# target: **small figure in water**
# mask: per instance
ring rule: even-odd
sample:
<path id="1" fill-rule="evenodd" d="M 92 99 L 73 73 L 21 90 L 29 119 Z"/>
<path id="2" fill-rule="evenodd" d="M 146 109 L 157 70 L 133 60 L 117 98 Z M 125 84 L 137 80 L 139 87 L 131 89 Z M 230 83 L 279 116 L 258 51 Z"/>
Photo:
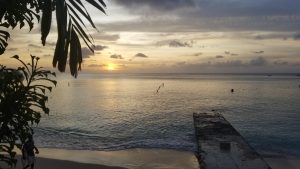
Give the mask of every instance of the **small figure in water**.
<path id="1" fill-rule="evenodd" d="M 162 83 L 158 88 L 156 91 L 156 94 L 158 94 L 160 89 L 162 88 L 160 87 L 164 87 L 164 83 Z"/>
<path id="2" fill-rule="evenodd" d="M 231 89 L 231 93 L 234 93 L 234 89 Z"/>
<path id="3" fill-rule="evenodd" d="M 36 158 L 35 160 L 35 153 L 37 154 L 39 153 L 38 149 L 37 148 L 34 144 L 33 138 L 31 134 L 30 136 L 29 134 L 28 139 L 25 143 L 22 148 L 22 158 L 26 163 L 27 161 L 27 165 L 24 167 L 23 165 L 23 169 L 27 169 L 30 165 L 31 167 L 31 169 L 34 169 L 34 165 Z M 35 151 L 35 152 L 34 154 L 34 149 Z"/>

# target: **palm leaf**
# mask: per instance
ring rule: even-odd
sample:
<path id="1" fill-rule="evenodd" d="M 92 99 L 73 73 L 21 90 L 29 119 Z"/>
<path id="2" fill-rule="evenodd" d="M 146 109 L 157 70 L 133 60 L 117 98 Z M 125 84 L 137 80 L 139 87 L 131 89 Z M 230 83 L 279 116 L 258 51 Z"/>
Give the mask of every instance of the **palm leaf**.
<path id="1" fill-rule="evenodd" d="M 46 39 L 50 31 L 52 18 L 52 4 L 51 0 L 45 0 L 44 3 L 45 3 L 42 9 L 43 15 L 42 13 L 41 30 L 41 37 L 42 43 L 45 47 Z"/>

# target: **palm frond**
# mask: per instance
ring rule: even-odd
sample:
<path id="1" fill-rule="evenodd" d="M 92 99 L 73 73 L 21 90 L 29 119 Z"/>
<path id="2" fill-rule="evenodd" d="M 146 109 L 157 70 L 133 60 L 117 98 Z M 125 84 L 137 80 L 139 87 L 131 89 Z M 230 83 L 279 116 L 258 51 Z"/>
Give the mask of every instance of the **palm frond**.
<path id="1" fill-rule="evenodd" d="M 0 30 L 0 55 L 4 53 L 8 44 L 7 41 L 10 36 L 11 35 L 7 32 L 2 30 Z"/>
<path id="2" fill-rule="evenodd" d="M 87 10 L 84 4 L 79 0 L 63 0 L 59 1 L 56 1 L 56 13 L 57 17 L 58 37 L 57 43 L 53 60 L 53 65 L 55 68 L 58 62 L 58 69 L 63 72 L 65 71 L 67 57 L 69 53 L 69 59 L 70 73 L 76 78 L 78 74 L 78 70 L 81 70 L 82 55 L 81 50 L 81 45 L 79 37 L 83 40 L 86 46 L 94 53 L 94 41 L 92 37 L 88 32 L 87 27 L 85 21 L 90 24 L 93 28 L 97 28 L 96 27 Z M 106 6 L 103 0 L 84 0 L 93 6 L 103 13 L 105 14 L 105 10 Z M 69 25 L 67 28 L 67 22 Z"/>

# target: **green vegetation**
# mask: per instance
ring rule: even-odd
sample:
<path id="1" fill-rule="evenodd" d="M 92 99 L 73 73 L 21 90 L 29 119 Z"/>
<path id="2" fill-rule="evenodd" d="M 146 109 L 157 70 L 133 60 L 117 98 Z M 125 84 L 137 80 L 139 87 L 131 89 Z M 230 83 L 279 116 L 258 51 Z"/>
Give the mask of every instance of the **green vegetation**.
<path id="1" fill-rule="evenodd" d="M 104 13 L 106 5 L 103 0 L 0 0 L 0 56 L 4 53 L 8 44 L 8 40 L 10 37 L 9 29 L 14 29 L 18 26 L 21 30 L 25 25 L 29 26 L 30 32 L 34 27 L 37 20 L 41 25 L 41 44 L 46 45 L 47 37 L 51 29 L 52 21 L 52 13 L 56 13 L 56 21 L 58 37 L 52 63 L 54 67 L 58 67 L 59 71 L 64 72 L 67 64 L 67 60 L 69 60 L 70 71 L 72 76 L 77 77 L 78 72 L 81 68 L 82 59 L 81 40 L 93 53 L 94 43 L 92 36 L 87 33 L 87 24 L 96 29 L 96 27 L 91 18 L 84 4 L 89 4 Z M 12 57 L 16 59 L 23 65 L 16 69 L 8 68 L 0 64 L 0 156 L 0 160 L 13 168 L 17 162 L 16 157 L 15 147 L 20 149 L 29 134 L 33 133 L 32 127 L 39 123 L 42 113 L 48 114 L 49 110 L 45 104 L 48 99 L 46 92 L 52 90 L 51 86 L 56 85 L 56 81 L 50 78 L 56 74 L 37 66 L 39 58 L 31 55 L 31 63 L 26 64 L 16 55 Z"/>
<path id="2" fill-rule="evenodd" d="M 17 59 L 23 66 L 16 69 L 7 68 L 0 64 L 0 161 L 4 162 L 12 167 L 16 164 L 16 153 L 14 149 L 16 147 L 20 149 L 22 145 L 26 140 L 29 134 L 33 133 L 32 127 L 40 123 L 41 113 L 49 114 L 49 110 L 46 105 L 48 99 L 46 91 L 52 91 L 52 86 L 56 85 L 56 81 L 51 79 L 51 77 L 55 76 L 55 73 L 45 70 L 41 67 L 37 67 L 39 58 L 31 55 L 31 63 L 25 64 L 16 54 L 13 58 Z"/>
<path id="3" fill-rule="evenodd" d="M 68 57 L 69 61 L 70 71 L 72 76 L 77 77 L 78 72 L 81 68 L 82 59 L 81 40 L 93 53 L 94 43 L 92 36 L 87 33 L 87 24 L 97 29 L 91 18 L 84 4 L 89 4 L 93 6 L 104 14 L 106 5 L 103 0 L 0 0 L 0 56 L 4 53 L 8 44 L 8 40 L 10 37 L 9 29 L 14 29 L 18 26 L 21 30 L 25 25 L 29 26 L 30 32 L 34 27 L 37 20 L 41 25 L 41 43 L 46 46 L 47 37 L 51 29 L 52 21 L 52 12 L 56 14 L 57 31 L 58 35 L 57 41 L 52 63 L 54 67 L 58 67 L 59 71 L 64 72 L 66 68 Z M 16 59 L 23 65 L 16 69 L 7 68 L 3 65 L 0 65 L 0 157 L 0 161 L 4 162 L 12 167 L 16 164 L 16 153 L 13 149 L 16 147 L 20 149 L 29 134 L 33 133 L 32 127 L 38 124 L 42 113 L 48 114 L 49 110 L 45 104 L 48 99 L 46 92 L 52 90 L 52 84 L 56 85 L 56 81 L 51 79 L 55 74 L 42 68 L 37 66 L 39 58 L 31 55 L 31 63 L 26 64 L 16 55 L 12 57 Z"/>

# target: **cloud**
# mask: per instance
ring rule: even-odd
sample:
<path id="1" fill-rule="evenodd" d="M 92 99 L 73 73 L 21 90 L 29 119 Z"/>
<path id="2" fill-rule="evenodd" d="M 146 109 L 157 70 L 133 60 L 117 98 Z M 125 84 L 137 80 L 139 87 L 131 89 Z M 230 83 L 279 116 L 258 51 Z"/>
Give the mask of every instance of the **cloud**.
<path id="1" fill-rule="evenodd" d="M 121 56 L 123 55 L 116 54 L 114 54 L 110 56 L 110 58 L 117 59 L 125 59 Z"/>
<path id="2" fill-rule="evenodd" d="M 277 60 L 279 61 L 274 61 L 273 64 L 276 65 L 280 65 L 281 66 L 290 64 L 286 61 Z"/>
<path id="3" fill-rule="evenodd" d="M 108 48 L 108 46 L 96 45 L 94 48 L 94 50 L 101 51 L 107 48 Z"/>
<path id="4" fill-rule="evenodd" d="M 54 55 L 48 54 L 44 54 L 43 57 L 52 57 Z"/>
<path id="5" fill-rule="evenodd" d="M 113 0 L 116 4 L 121 5 L 127 8 L 134 9 L 138 10 L 139 9 L 143 7 L 157 11 L 173 10 L 184 7 L 191 7 L 195 5 L 195 2 L 192 0 L 161 0 L 163 1 L 152 0 Z"/>
<path id="6" fill-rule="evenodd" d="M 265 52 L 263 51 L 255 51 L 252 53 L 259 54 L 263 54 Z"/>
<path id="7" fill-rule="evenodd" d="M 192 47 L 193 45 L 193 41 L 187 42 L 181 42 L 177 40 L 173 40 L 169 42 L 169 47 Z"/>
<path id="8" fill-rule="evenodd" d="M 134 57 L 146 58 L 150 57 L 142 53 L 136 53 L 138 54 L 134 55 Z"/>
<path id="9" fill-rule="evenodd" d="M 172 40 L 163 40 L 165 41 L 161 41 L 157 42 L 157 45 L 160 46 L 167 46 L 176 48 L 181 47 L 192 47 L 195 42 L 193 41 L 188 41 Z"/>
<path id="10" fill-rule="evenodd" d="M 85 47 L 84 47 L 80 50 L 82 50 L 82 57 L 85 58 L 91 58 L 89 57 L 94 55 L 94 54 L 89 48 Z"/>
<path id="11" fill-rule="evenodd" d="M 28 44 L 28 47 L 39 48 L 43 47 L 40 45 L 33 44 Z"/>
<path id="12" fill-rule="evenodd" d="M 230 51 L 226 51 L 224 52 L 226 55 L 230 55 L 232 53 Z"/>
<path id="13" fill-rule="evenodd" d="M 195 56 L 199 56 L 203 54 L 204 53 L 199 52 L 192 55 Z"/>
<path id="14" fill-rule="evenodd" d="M 224 54 L 227 55 L 234 56 L 238 56 L 240 54 L 232 53 L 229 51 L 225 51 Z"/>
<path id="15" fill-rule="evenodd" d="M 222 62 L 218 62 L 213 64 L 209 64 L 211 65 L 214 66 L 212 65 L 219 67 L 238 67 L 245 66 L 245 64 L 240 60 L 232 60 L 230 61 Z"/>
<path id="16" fill-rule="evenodd" d="M 92 64 L 88 65 L 88 67 L 104 67 L 108 65 L 105 64 Z"/>
<path id="17" fill-rule="evenodd" d="M 17 51 L 19 49 L 17 48 L 8 48 L 5 50 L 10 51 Z"/>
<path id="18" fill-rule="evenodd" d="M 223 58 L 225 57 L 221 55 L 217 55 L 216 58 L 219 59 Z"/>
<path id="19" fill-rule="evenodd" d="M 94 54 L 89 48 L 85 47 L 84 47 L 80 50 L 82 50 L 82 57 L 85 58 L 91 58 L 89 57 L 94 55 Z M 99 45 L 96 45 L 95 47 L 94 45 L 94 50 L 97 51 L 101 51 L 109 47 L 105 46 Z M 97 54 L 99 54 L 98 52 Z"/>
<path id="20" fill-rule="evenodd" d="M 103 32 L 101 33 L 94 33 L 92 36 L 96 39 L 104 41 L 118 41 L 116 40 L 120 39 L 120 35 L 118 34 L 111 34 Z M 99 25 L 100 28 L 102 25 Z"/>
<path id="21" fill-rule="evenodd" d="M 294 0 L 252 0 L 250 1 L 234 0 L 164 0 L 160 1 L 156 0 L 112 0 L 114 4 L 126 11 L 124 14 L 133 18 L 125 21 L 102 24 L 105 28 L 105 30 L 115 31 L 119 30 L 128 31 L 162 31 L 170 32 L 189 31 L 258 31 L 262 30 L 269 31 L 299 31 L 300 23 L 300 1 Z M 258 39 L 265 38 L 261 36 L 257 36 Z"/>
<path id="22" fill-rule="evenodd" d="M 267 60 L 265 58 L 261 57 L 258 57 L 249 61 L 251 62 L 249 64 L 252 66 L 264 66 L 268 64 Z"/>

